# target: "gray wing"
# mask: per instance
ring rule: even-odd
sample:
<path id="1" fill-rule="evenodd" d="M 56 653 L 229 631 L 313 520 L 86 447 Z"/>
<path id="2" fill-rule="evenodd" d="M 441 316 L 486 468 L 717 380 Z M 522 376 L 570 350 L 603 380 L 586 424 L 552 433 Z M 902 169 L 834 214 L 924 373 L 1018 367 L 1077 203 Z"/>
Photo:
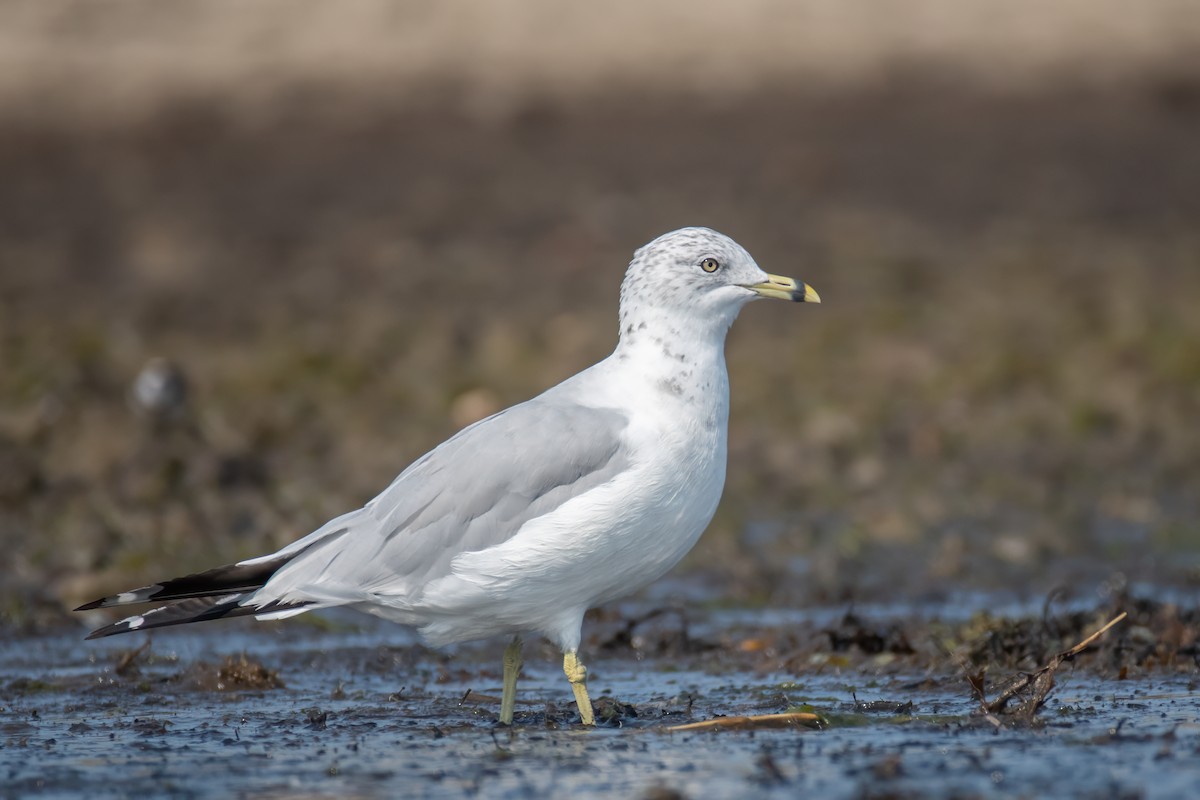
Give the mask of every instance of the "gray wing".
<path id="1" fill-rule="evenodd" d="M 555 509 L 562 503 L 612 479 L 630 463 L 621 435 L 629 421 L 622 411 L 578 405 L 558 395 L 553 401 L 543 395 L 470 426 L 412 464 L 383 492 L 362 509 L 339 518 L 280 553 L 309 544 L 308 548 L 273 577 L 267 589 L 272 594 L 319 589 L 320 600 L 376 591 L 399 595 L 418 590 L 428 581 L 449 574 L 451 561 L 461 553 L 485 549 L 506 542 L 528 521 Z"/>

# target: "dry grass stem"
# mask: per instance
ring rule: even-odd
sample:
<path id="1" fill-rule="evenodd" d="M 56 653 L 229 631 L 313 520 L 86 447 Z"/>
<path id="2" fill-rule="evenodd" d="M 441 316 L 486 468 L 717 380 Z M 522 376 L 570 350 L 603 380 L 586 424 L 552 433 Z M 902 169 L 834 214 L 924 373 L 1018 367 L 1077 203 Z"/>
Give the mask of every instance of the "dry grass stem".
<path id="1" fill-rule="evenodd" d="M 818 714 L 807 712 L 791 712 L 786 713 L 746 716 L 719 717 L 699 722 L 667 727 L 665 731 L 674 732 L 739 730 L 749 730 L 794 727 L 802 727 L 820 729 L 825 726 L 825 722 Z"/>

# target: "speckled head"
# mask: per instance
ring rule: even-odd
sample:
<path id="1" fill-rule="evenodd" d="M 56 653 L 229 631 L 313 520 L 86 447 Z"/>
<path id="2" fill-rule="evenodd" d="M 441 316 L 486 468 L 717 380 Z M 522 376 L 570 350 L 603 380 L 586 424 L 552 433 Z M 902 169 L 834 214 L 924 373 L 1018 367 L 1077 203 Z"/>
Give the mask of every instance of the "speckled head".
<path id="1" fill-rule="evenodd" d="M 636 335 L 639 329 L 665 322 L 679 328 L 700 328 L 722 337 L 745 303 L 766 297 L 819 303 L 818 295 L 803 283 L 767 273 L 758 266 L 748 252 L 729 237 L 705 227 L 688 227 L 664 234 L 636 251 L 626 273 L 621 290 L 620 315 L 622 339 Z"/>

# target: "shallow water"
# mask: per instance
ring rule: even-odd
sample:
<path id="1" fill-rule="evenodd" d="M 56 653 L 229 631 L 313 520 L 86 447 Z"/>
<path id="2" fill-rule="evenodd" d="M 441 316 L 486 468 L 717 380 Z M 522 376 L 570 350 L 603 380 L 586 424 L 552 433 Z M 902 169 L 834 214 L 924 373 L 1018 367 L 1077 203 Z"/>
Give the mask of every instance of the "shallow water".
<path id="1" fill-rule="evenodd" d="M 287 623 L 211 625 L 157 635 L 147 651 L 121 662 L 144 638 L 124 637 L 84 643 L 76 631 L 0 644 L 0 796 L 9 797 L 255 796 L 364 797 L 484 795 L 521 798 L 568 792 L 580 796 L 792 797 L 802 792 L 829 798 L 873 796 L 1188 796 L 1200 782 L 1200 697 L 1196 670 L 1152 672 L 1118 681 L 1081 669 L 1062 672 L 1048 704 L 1031 724 L 986 719 L 954 662 L 921 664 L 879 656 L 848 662 L 817 652 L 800 668 L 777 669 L 786 659 L 739 660 L 722 653 L 782 641 L 797 620 L 834 619 L 845 609 L 698 611 L 688 623 L 687 644 L 666 655 L 650 655 L 656 632 L 637 633 L 643 650 L 599 646 L 589 662 L 599 714 L 613 720 L 593 731 L 576 726 L 569 690 L 549 647 L 528 645 L 514 729 L 497 727 L 500 644 L 492 642 L 439 652 L 425 649 L 405 630 L 363 618 L 335 616 L 318 625 Z M 668 726 L 720 716 L 776 713 L 810 707 L 827 719 L 825 728 L 671 733 Z M 856 608 L 860 616 L 946 618 L 965 612 L 963 602 L 949 608 Z M 592 628 L 619 628 L 640 608 L 633 604 Z M 219 672 L 223 660 L 246 653 L 243 672 Z M 658 619 L 666 631 L 674 624 L 667 613 Z"/>

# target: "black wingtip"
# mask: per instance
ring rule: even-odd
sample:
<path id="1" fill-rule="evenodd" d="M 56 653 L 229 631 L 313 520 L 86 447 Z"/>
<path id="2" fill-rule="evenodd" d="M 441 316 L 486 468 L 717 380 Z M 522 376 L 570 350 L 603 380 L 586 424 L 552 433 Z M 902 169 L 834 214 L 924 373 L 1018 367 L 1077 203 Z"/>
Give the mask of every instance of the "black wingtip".
<path id="1" fill-rule="evenodd" d="M 256 615 L 313 605 L 311 601 L 284 603 L 273 601 L 262 606 L 238 605 L 243 595 L 227 595 L 217 598 L 190 598 L 166 605 L 94 630 L 84 639 L 87 640 L 157 628 L 225 618 Z"/>
<path id="2" fill-rule="evenodd" d="M 94 630 L 85 637 L 85 641 L 125 633 L 133 632 L 142 628 L 146 623 L 146 616 L 131 617 L 106 625 Z M 136 625 L 130 623 L 136 620 Z M 147 627 L 158 627 L 155 625 L 151 625 Z M 160 611 L 163 609 L 157 609 L 154 611 Z M 153 614 L 153 611 L 147 614 Z"/>
<path id="3" fill-rule="evenodd" d="M 249 592 L 262 587 L 278 569 L 297 555 L 292 554 L 253 564 L 233 564 L 152 584 L 95 600 L 78 607 L 74 611 L 81 611 L 143 603 L 213 597 L 226 597 L 230 595 Z"/>

